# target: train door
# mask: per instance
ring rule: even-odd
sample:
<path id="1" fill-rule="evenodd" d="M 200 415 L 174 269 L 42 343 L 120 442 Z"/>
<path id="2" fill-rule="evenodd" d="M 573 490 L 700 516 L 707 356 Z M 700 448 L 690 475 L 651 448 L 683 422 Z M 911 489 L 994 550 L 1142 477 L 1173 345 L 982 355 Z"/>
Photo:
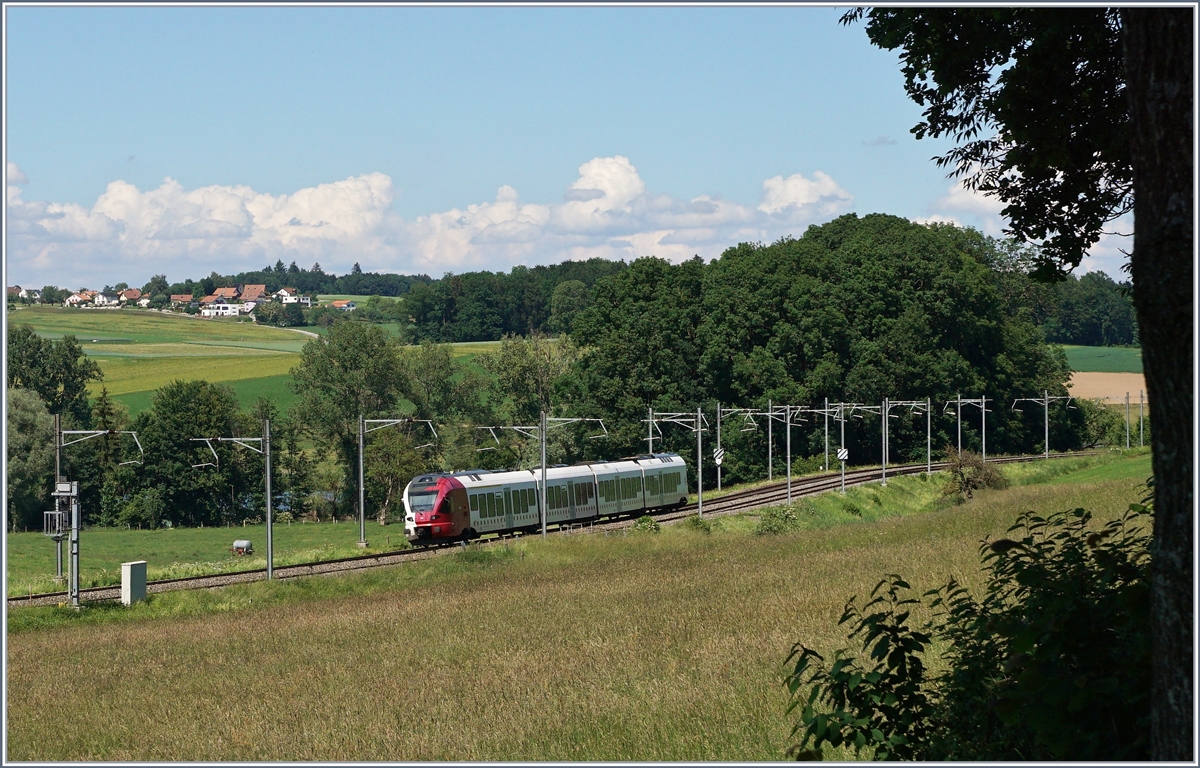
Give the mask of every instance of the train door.
<path id="1" fill-rule="evenodd" d="M 567 503 L 567 519 L 573 521 L 576 516 L 576 512 L 575 485 L 574 481 L 568 480 L 567 485 L 566 501 Z"/>
<path id="2" fill-rule="evenodd" d="M 509 529 L 514 528 L 513 509 L 513 505 L 512 492 L 510 488 L 505 488 L 503 501 L 504 511 L 504 528 Z"/>

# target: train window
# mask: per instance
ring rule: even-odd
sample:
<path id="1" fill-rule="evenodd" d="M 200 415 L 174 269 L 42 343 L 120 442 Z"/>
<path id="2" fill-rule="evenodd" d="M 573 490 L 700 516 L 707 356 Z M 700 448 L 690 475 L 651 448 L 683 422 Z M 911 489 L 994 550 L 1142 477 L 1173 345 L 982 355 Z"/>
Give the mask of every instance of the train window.
<path id="1" fill-rule="evenodd" d="M 495 516 L 495 495 L 489 492 L 485 497 L 487 501 L 487 517 L 491 517 Z"/>
<path id="2" fill-rule="evenodd" d="M 479 512 L 478 496 L 477 494 L 473 494 L 469 496 L 470 507 L 471 511 L 475 512 Z"/>

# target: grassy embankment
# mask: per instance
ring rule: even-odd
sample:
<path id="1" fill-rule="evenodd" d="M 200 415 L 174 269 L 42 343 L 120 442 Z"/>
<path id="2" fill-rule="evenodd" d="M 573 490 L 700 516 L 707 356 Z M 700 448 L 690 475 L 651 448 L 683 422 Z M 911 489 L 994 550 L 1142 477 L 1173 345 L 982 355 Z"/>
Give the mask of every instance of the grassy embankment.
<path id="1" fill-rule="evenodd" d="M 88 587 L 119 584 L 121 562 L 147 559 L 150 580 L 217 573 L 265 567 L 265 524 L 220 528 L 182 528 L 149 530 L 91 529 L 84 533 L 81 548 L 81 586 Z M 847 489 L 847 495 L 829 494 L 795 502 L 802 528 L 817 528 L 849 522 L 870 521 L 937 508 L 943 481 L 941 474 L 927 480 L 922 476 L 894 477 L 886 490 L 874 484 Z M 273 528 L 275 565 L 288 565 L 407 548 L 401 525 L 382 527 L 368 520 L 366 532 L 369 548 L 359 551 L 357 522 L 276 524 Z M 55 554 L 54 544 L 39 532 L 8 534 L 7 595 L 14 596 L 61 591 L 63 586 L 54 582 Z M 1132 479 L 1141 471 L 1140 464 L 1124 462 L 1117 453 L 1004 467 L 1013 485 L 1044 482 L 1062 472 L 1074 478 L 1090 468 L 1110 476 L 1120 467 L 1137 467 Z M 250 539 L 256 548 L 256 554 L 246 557 L 234 556 L 229 549 L 234 539 Z M 757 518 L 751 515 L 723 520 L 722 525 L 751 530 Z M 725 490 L 730 493 L 750 485 Z"/>
<path id="2" fill-rule="evenodd" d="M 867 594 L 883 573 L 902 573 L 920 591 L 940 585 L 950 575 L 979 584 L 979 540 L 1002 535 L 1022 510 L 1050 511 L 1085 506 L 1108 518 L 1140 496 L 1135 487 L 1149 471 L 1148 455 L 1140 455 L 1009 468 L 1017 485 L 1006 491 L 985 491 L 965 505 L 915 513 L 913 497 L 932 494 L 940 479 L 906 478 L 846 495 L 879 520 L 850 524 L 813 520 L 809 529 L 777 536 L 750 536 L 753 515 L 721 519 L 709 535 L 690 525 L 670 526 L 659 535 L 581 536 L 525 540 L 505 548 L 478 549 L 357 575 L 244 585 L 211 592 L 167 593 L 130 608 L 18 609 L 8 612 L 9 758 L 15 760 L 780 760 L 789 742 L 782 660 L 797 639 L 825 653 L 848 644 L 837 621 L 846 597 Z M 64 730 L 46 711 L 72 711 L 72 728 Z M 63 658 L 72 658 L 72 675 L 62 676 Z"/>

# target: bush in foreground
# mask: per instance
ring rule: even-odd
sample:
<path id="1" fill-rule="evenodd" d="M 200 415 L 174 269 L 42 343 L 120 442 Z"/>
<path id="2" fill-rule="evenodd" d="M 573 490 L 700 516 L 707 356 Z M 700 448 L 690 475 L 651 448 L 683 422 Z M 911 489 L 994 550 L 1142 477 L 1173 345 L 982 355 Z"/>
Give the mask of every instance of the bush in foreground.
<path id="1" fill-rule="evenodd" d="M 1021 537 L 985 543 L 980 549 L 988 576 L 983 598 L 977 598 L 955 580 L 918 598 L 899 575 L 883 579 L 861 609 L 851 597 L 839 622 L 853 626 L 849 637 L 861 642 L 861 658 L 840 649 L 829 666 L 820 654 L 798 642 L 787 659 L 792 668 L 786 683 L 793 697 L 788 712 L 800 712 L 792 734 L 801 736 L 791 755 L 819 759 L 823 746 L 845 746 L 878 759 L 975 760 L 1148 760 L 1151 669 L 1148 608 L 1150 513 L 1146 506 L 1132 504 L 1126 514 L 1097 530 L 1090 530 L 1091 514 L 1082 508 L 1043 517 L 1028 511 L 1010 529 Z M 946 643 L 947 671 L 931 676 L 922 659 L 935 640 Z M 913 609 L 925 603 L 934 617 L 918 628 L 909 624 Z"/>
<path id="2" fill-rule="evenodd" d="M 793 509 L 789 507 L 772 507 L 763 512 L 755 528 L 755 533 L 761 535 L 786 533 L 798 529 L 800 524 L 798 519 Z"/>

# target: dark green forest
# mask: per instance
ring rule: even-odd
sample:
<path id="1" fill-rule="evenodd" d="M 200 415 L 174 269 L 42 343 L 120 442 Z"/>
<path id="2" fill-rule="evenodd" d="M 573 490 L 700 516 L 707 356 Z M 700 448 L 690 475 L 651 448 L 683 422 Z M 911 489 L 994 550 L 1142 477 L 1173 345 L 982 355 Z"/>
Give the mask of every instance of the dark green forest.
<path id="1" fill-rule="evenodd" d="M 229 387 L 199 381 L 175 382 L 157 391 L 150 408 L 133 420 L 105 395 L 88 402 L 84 386 L 101 375 L 73 340 L 46 341 L 20 327 L 9 328 L 9 389 L 34 389 L 9 409 L 26 431 L 44 432 L 51 413 L 61 412 L 67 429 L 135 429 L 146 452 L 143 465 L 120 465 L 132 447 L 114 435 L 66 453 L 67 473 L 81 480 L 86 513 L 93 524 L 130 525 L 238 523 L 262 509 L 262 458 L 250 451 L 218 444 L 219 461 L 195 436 L 259 436 L 262 418 L 272 418 L 276 507 L 284 515 L 351 514 L 357 497 L 356 418 L 411 416 L 437 423 L 437 440 L 420 423 L 372 436 L 366 475 L 369 508 L 384 516 L 395 511 L 402 486 L 421 470 L 530 466 L 538 460 L 534 441 L 501 429 L 497 440 L 477 426 L 534 425 L 539 414 L 604 419 L 609 437 L 596 441 L 594 424 L 553 431 L 549 446 L 551 462 L 616 458 L 646 451 L 647 411 L 706 412 L 705 455 L 714 447 L 717 406 L 765 409 L 768 403 L 819 408 L 825 403 L 931 399 L 934 456 L 956 441 L 955 396 L 988 397 L 988 455 L 1042 450 L 1042 409 L 1013 409 L 1014 398 L 1063 393 L 1070 373 L 1063 352 L 1044 338 L 1045 291 L 1021 271 L 1022 252 L 1005 243 L 949 225 L 925 226 L 887 215 L 846 216 L 770 245 L 741 244 L 708 264 L 697 258 L 678 264 L 647 256 L 628 265 L 597 260 L 495 274 L 475 273 L 412 285 L 402 304 L 372 299 L 356 315 L 369 321 L 398 306 L 411 307 L 421 343 L 414 346 L 371 323 L 335 314 L 325 335 L 308 343 L 293 374 L 298 403 L 288 414 L 261 400 L 251 413 L 241 412 Z M 762 417 L 723 423 L 724 484 L 760 479 L 768 473 L 768 426 Z M 1103 441 L 1107 428 L 1102 409 L 1083 402 L 1073 409 L 1052 407 L 1050 440 L 1056 451 Z M 891 462 L 925 459 L 926 416 L 900 407 L 889 422 Z M 792 427 L 792 455 L 797 472 L 817 470 L 824 461 L 826 417 L 809 413 Z M 882 453 L 879 414 L 860 411 L 844 425 L 852 466 L 879 463 Z M 19 461 L 22 510 L 10 510 L 15 518 L 36 518 L 51 468 Z M 677 451 L 695 466 L 695 435 L 678 425 L 662 425 L 654 449 Z M 500 347 L 465 364 L 439 342 L 502 337 Z M 962 419 L 964 449 L 982 449 L 980 410 L 967 408 Z M 775 422 L 771 458 L 777 476 L 785 473 L 785 426 Z M 841 425 L 829 419 L 830 447 L 839 446 Z M 715 467 L 705 461 L 705 487 L 715 486 Z M 1093 278 L 1076 282 L 1112 291 L 1110 283 Z"/>

